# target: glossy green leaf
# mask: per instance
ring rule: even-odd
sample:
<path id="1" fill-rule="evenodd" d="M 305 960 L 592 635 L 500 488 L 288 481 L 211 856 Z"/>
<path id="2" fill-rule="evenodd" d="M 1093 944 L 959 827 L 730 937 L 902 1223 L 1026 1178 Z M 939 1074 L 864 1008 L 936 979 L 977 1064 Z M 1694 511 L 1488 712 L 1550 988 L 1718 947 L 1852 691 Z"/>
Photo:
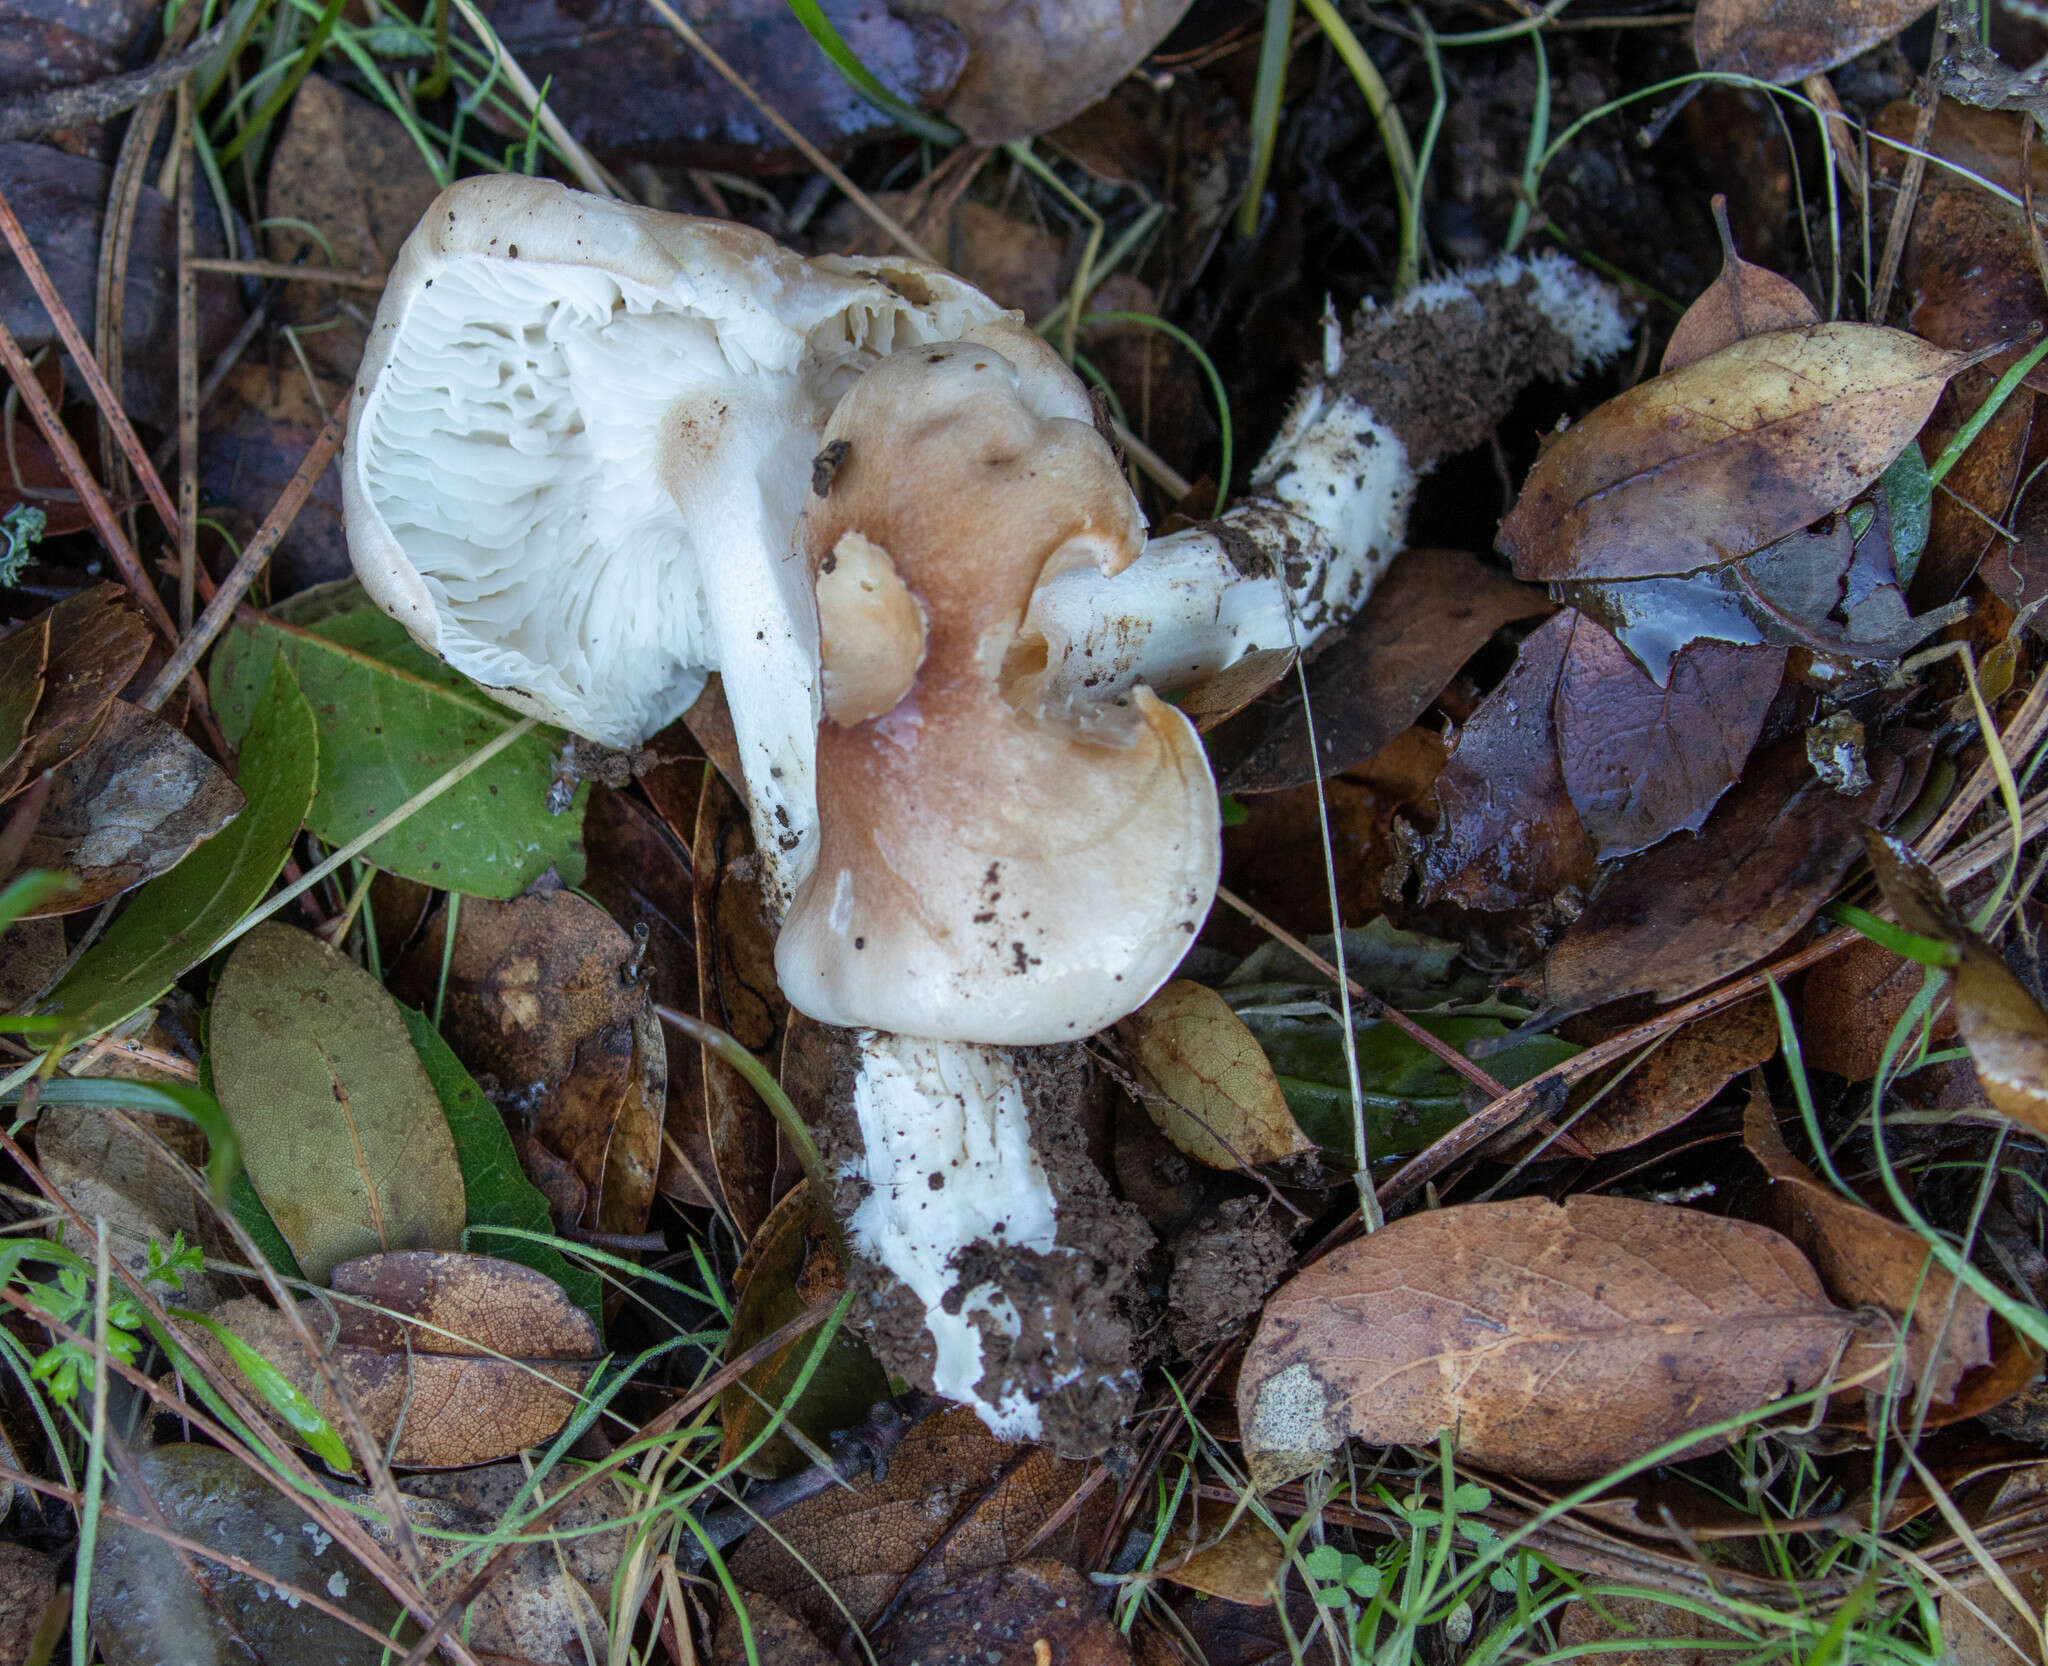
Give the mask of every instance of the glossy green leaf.
<path id="1" fill-rule="evenodd" d="M 246 721 L 237 780 L 248 807 L 221 832 L 200 845 L 174 869 L 139 888 L 100 940 L 71 969 L 44 1004 L 44 1010 L 67 1018 L 76 1034 L 99 1032 L 155 1002 L 182 972 L 206 957 L 224 934 L 261 901 L 278 874 L 311 804 L 318 770 L 318 744 L 313 714 L 283 656 L 268 657 Z"/>
<path id="2" fill-rule="evenodd" d="M 37 870 L 19 874 L 0 889 L 0 932 L 4 930 L 16 920 L 45 903 L 76 888 L 77 880 L 69 874 Z"/>
<path id="3" fill-rule="evenodd" d="M 425 1015 L 405 1006 L 399 1009 L 414 1049 L 439 1100 L 451 1134 L 462 1175 L 467 1202 L 467 1247 L 475 1252 L 520 1263 L 555 1281 L 602 1327 L 602 1283 L 594 1272 L 569 1260 L 548 1245 L 487 1230 L 501 1226 L 544 1235 L 552 1231 L 546 1201 L 523 1172 L 503 1119 Z"/>
<path id="4" fill-rule="evenodd" d="M 270 920 L 241 938 L 220 976 L 208 1020 L 209 1058 L 220 1101 L 241 1137 L 250 1180 L 308 1277 L 324 1283 L 335 1263 L 385 1251 L 460 1248 L 466 1208 L 462 1176 L 441 1103 L 410 1043 L 398 1003 L 365 971 L 310 933 Z"/>
<path id="5" fill-rule="evenodd" d="M 319 791 L 308 817 L 309 828 L 333 846 L 352 840 L 519 719 L 472 682 L 425 652 L 353 582 L 310 590 L 277 608 L 260 624 L 236 624 L 215 654 L 210 687 L 220 723 L 232 742 L 249 720 L 264 665 L 275 650 L 292 663 L 318 720 L 321 740 Z M 581 829 L 586 786 L 559 817 L 546 808 L 560 731 L 536 728 L 369 848 L 365 858 L 380 868 L 440 888 L 502 899 L 516 895 L 552 865 L 568 884 L 580 883 L 584 870 Z"/>
<path id="6" fill-rule="evenodd" d="M 1890 515 L 1894 563 L 1901 587 L 1909 585 L 1930 533 L 1933 486 L 1928 468 L 1917 441 L 1910 442 L 1880 479 Z"/>

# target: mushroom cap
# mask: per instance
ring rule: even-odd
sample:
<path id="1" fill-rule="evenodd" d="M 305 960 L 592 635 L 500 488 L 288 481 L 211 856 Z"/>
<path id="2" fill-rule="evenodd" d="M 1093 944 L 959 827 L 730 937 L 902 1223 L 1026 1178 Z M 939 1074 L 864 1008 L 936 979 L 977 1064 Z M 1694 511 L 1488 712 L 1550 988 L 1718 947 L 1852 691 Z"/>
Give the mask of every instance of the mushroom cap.
<path id="1" fill-rule="evenodd" d="M 1020 631 L 1034 589 L 1082 562 L 1115 573 L 1143 549 L 1143 520 L 1077 380 L 1033 334 L 1002 321 L 970 332 L 964 341 L 897 355 L 871 369 L 834 412 L 825 439 L 847 445 L 826 494 L 807 505 L 800 537 L 817 577 L 828 714 L 818 737 L 819 858 L 799 888 L 776 948 L 778 979 L 795 1007 L 824 1022 L 947 1040 L 1036 1045 L 1086 1036 L 1141 1004 L 1176 967 L 1212 901 L 1220 860 L 1219 806 L 1204 751 L 1188 721 L 1141 686 L 1092 711 L 1031 701 L 1044 643 Z M 860 691 L 841 707 L 834 686 Z"/>
<path id="2" fill-rule="evenodd" d="M 690 706 L 711 669 L 723 671 L 761 835 L 790 847 L 807 815 L 816 697 L 810 571 L 793 553 L 793 536 L 823 424 L 834 403 L 870 363 L 902 347 L 954 337 L 1002 312 L 971 286 L 912 261 L 808 261 L 744 226 L 637 208 L 517 175 L 465 179 L 437 198 L 403 248 L 388 280 L 357 382 L 342 484 L 350 549 L 364 587 L 427 647 L 511 705 L 610 746 L 640 743 Z"/>

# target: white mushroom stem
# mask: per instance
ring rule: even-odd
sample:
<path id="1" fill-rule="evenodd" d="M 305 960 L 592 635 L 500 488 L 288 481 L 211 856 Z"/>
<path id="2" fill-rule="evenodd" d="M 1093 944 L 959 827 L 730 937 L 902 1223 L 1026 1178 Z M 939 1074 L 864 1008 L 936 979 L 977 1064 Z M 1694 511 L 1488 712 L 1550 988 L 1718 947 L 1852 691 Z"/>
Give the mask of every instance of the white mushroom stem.
<path id="1" fill-rule="evenodd" d="M 907 1284 L 922 1304 L 934 1346 L 933 1391 L 972 1406 L 993 1432 L 1006 1439 L 1034 1439 L 1042 1432 L 1039 1409 L 1016 1390 L 992 1403 L 980 1393 L 984 1370 L 983 1325 L 994 1324 L 1015 1339 L 1023 1323 L 1007 1297 L 987 1282 L 963 1293 L 951 1312 L 944 1304 L 958 1281 L 955 1260 L 978 1241 L 1050 1253 L 1056 1246 L 1057 1214 L 1053 1192 L 1032 1145 L 1029 1109 L 1012 1053 L 1002 1049 L 861 1031 L 853 1100 L 865 1149 L 856 1171 L 868 1193 L 847 1224 L 854 1247 Z"/>

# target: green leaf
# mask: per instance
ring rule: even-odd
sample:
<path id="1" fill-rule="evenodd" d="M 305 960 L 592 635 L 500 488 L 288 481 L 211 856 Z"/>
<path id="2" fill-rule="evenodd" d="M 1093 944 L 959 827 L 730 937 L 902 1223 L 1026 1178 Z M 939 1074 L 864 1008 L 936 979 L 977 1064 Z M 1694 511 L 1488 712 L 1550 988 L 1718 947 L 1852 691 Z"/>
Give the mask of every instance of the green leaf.
<path id="1" fill-rule="evenodd" d="M 255 1348 L 223 1324 L 207 1316 L 181 1307 L 168 1310 L 182 1322 L 198 1325 L 208 1331 L 275 1412 L 334 1470 L 352 1472 L 353 1462 L 343 1441 L 316 1407 Z"/>
<path id="2" fill-rule="evenodd" d="M 1392 1024 L 1362 1018 L 1355 1025 L 1358 1065 L 1372 1155 L 1376 1158 L 1417 1152 L 1466 1118 L 1465 1081 L 1437 1057 Z M 1351 1162 L 1351 1108 L 1338 1019 L 1326 1014 L 1300 1015 L 1251 1009 L 1241 1014 L 1272 1062 L 1293 1113 L 1306 1133 L 1342 1161 Z M 1485 1057 L 1485 1068 L 1506 1086 L 1518 1085 L 1580 1050 L 1554 1037 L 1540 1036 Z M 1507 1034 L 1506 1025 L 1492 1017 L 1414 1014 L 1421 1027 L 1458 1047 Z"/>
<path id="3" fill-rule="evenodd" d="M 336 1263 L 391 1250 L 460 1248 L 466 1208 L 462 1176 L 438 1097 L 410 1044 L 398 1004 L 367 972 L 310 933 L 270 920 L 240 939 L 219 978 L 208 1020 L 209 1056 L 220 1101 L 241 1137 L 250 1180 L 309 1279 L 325 1283 Z"/>
<path id="4" fill-rule="evenodd" d="M 1901 587 L 1909 585 L 1930 533 L 1933 483 L 1917 441 L 1911 441 L 1880 478 L 1890 514 L 1894 564 Z"/>
<path id="5" fill-rule="evenodd" d="M 207 1173 L 216 1198 L 227 1195 L 230 1180 L 238 1171 L 241 1150 L 234 1131 L 215 1096 L 202 1088 L 172 1083 L 113 1078 L 55 1077 L 43 1082 L 38 1096 L 41 1103 L 149 1111 L 170 1114 L 196 1124 L 209 1142 Z M 17 1087 L 0 1096 L 0 1104 L 18 1104 L 26 1089 Z"/>
<path id="6" fill-rule="evenodd" d="M 139 888 L 108 930 L 60 982 L 44 1009 L 67 1018 L 79 1036 L 100 1031 L 153 1004 L 183 972 L 209 955 L 222 936 L 260 902 L 276 878 L 312 803 L 319 764 L 313 713 L 283 656 L 272 655 L 264 664 L 260 696 L 251 701 L 236 781 L 248 801 L 244 812 L 219 833 L 202 843 L 175 868 Z"/>
<path id="7" fill-rule="evenodd" d="M 319 789 L 306 823 L 332 846 L 346 844 L 518 720 L 468 679 L 432 657 L 352 582 L 305 591 L 255 625 L 236 624 L 214 655 L 210 687 L 219 721 L 232 742 L 248 722 L 263 669 L 274 651 L 291 662 L 316 716 L 321 739 Z M 373 865 L 432 886 L 496 898 L 515 896 L 552 865 L 572 887 L 583 878 L 582 819 L 587 786 L 560 817 L 546 808 L 561 731 L 543 728 L 526 735 L 364 852 Z"/>
<path id="8" fill-rule="evenodd" d="M 467 1206 L 467 1246 L 475 1251 L 520 1263 L 555 1281 L 602 1327 L 602 1282 L 594 1272 L 570 1261 L 549 1245 L 489 1232 L 490 1227 L 506 1227 L 547 1235 L 552 1229 L 545 1199 L 525 1176 L 502 1118 L 425 1015 L 402 1006 L 400 1011 L 414 1049 L 439 1100 L 451 1134 L 462 1175 Z"/>
<path id="9" fill-rule="evenodd" d="M 263 1256 L 282 1278 L 302 1280 L 305 1276 L 291 1248 L 257 1193 L 246 1172 L 238 1172 L 230 1186 L 227 1202 L 230 1209 Z"/>

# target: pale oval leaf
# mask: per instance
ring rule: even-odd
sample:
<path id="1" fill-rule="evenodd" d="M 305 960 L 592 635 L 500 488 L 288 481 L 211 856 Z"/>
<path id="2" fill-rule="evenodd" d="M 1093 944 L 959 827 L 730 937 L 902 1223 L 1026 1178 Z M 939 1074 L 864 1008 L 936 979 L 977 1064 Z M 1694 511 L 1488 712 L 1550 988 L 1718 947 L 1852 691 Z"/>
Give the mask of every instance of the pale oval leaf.
<path id="1" fill-rule="evenodd" d="M 1273 1069 L 1257 1039 L 1217 991 L 1189 980 L 1174 980 L 1116 1027 L 1137 1065 L 1159 1092 L 1144 1098 L 1147 1112 L 1181 1151 L 1208 1166 L 1225 1169 L 1255 1166 L 1311 1151 L 1315 1145 L 1296 1123 Z"/>

